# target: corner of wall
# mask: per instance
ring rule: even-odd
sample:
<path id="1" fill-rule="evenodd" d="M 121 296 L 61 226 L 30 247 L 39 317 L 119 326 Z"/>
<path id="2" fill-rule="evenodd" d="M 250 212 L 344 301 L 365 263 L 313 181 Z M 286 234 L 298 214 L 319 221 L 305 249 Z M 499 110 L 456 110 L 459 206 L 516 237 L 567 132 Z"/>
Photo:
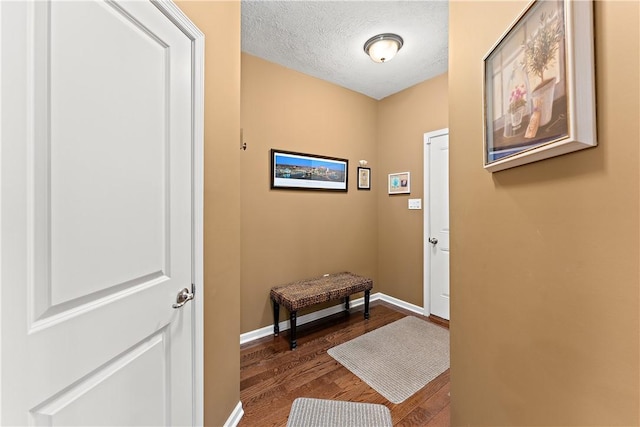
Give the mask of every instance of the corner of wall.
<path id="1" fill-rule="evenodd" d="M 379 188 L 378 197 L 378 226 L 379 291 L 419 306 L 423 306 L 423 216 L 426 208 L 423 202 L 423 210 L 407 210 L 408 198 L 424 198 L 423 153 L 423 139 L 424 133 L 448 127 L 448 74 L 444 73 L 382 100 L 378 102 L 377 141 L 378 156 L 380 160 L 377 172 L 376 184 Z M 411 194 L 388 195 L 388 174 L 393 173 L 411 171 Z"/>
<path id="2" fill-rule="evenodd" d="M 205 81 L 204 226 L 204 311 L 204 365 L 204 421 L 206 425 L 222 425 L 236 410 L 240 397 L 240 369 L 238 339 L 240 327 L 240 195 L 237 188 L 227 183 L 240 181 L 240 154 L 238 149 L 240 124 L 240 1 L 213 2 L 209 1 L 179 1 L 178 5 L 205 35 Z M 226 43 L 220 44 L 214 41 L 224 39 Z"/>

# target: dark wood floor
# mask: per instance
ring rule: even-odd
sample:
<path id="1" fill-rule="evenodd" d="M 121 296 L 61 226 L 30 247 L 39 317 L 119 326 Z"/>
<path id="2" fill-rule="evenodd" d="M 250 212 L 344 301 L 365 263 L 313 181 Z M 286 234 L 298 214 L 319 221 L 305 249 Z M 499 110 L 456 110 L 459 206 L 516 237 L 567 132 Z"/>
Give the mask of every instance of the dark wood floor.
<path id="1" fill-rule="evenodd" d="M 362 307 L 352 309 L 350 314 L 338 314 L 298 328 L 298 349 L 289 352 L 288 330 L 277 337 L 266 337 L 241 346 L 241 399 L 245 413 L 238 427 L 269 426 L 285 426 L 292 403 L 298 397 L 304 397 L 383 404 L 390 409 L 394 425 L 399 426 L 450 426 L 449 394 L 450 388 L 449 369 L 401 404 L 392 404 L 327 354 L 328 349 L 408 315 L 428 319 L 377 300 L 370 307 L 370 320 L 363 320 Z"/>

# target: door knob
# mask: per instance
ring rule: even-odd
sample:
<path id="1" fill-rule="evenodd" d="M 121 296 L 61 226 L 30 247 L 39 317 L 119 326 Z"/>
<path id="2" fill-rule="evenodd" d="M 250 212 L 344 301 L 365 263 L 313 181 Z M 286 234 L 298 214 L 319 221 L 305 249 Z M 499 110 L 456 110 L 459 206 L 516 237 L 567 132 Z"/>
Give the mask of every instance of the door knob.
<path id="1" fill-rule="evenodd" d="M 172 308 L 177 309 L 185 305 L 188 301 L 193 299 L 194 298 L 194 294 L 190 292 L 188 288 L 183 288 L 177 295 L 176 299 L 176 303 L 172 304 Z"/>
<path id="2" fill-rule="evenodd" d="M 438 243 L 438 239 L 436 238 L 431 238 L 431 236 L 428 240 L 428 242 L 434 245 L 436 245 Z"/>

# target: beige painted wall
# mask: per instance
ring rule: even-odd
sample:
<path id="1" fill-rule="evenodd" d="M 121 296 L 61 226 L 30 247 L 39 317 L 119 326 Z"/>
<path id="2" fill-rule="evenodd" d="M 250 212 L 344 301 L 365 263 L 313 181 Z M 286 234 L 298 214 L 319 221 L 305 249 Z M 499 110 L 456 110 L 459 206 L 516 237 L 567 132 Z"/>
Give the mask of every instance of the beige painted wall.
<path id="1" fill-rule="evenodd" d="M 357 93 L 246 54 L 242 54 L 242 79 L 241 116 L 247 150 L 241 152 L 241 180 L 224 180 L 228 187 L 241 193 L 241 241 L 242 259 L 241 292 L 242 303 L 241 330 L 247 332 L 273 323 L 269 292 L 271 286 L 328 273 L 346 270 L 373 278 L 377 287 L 377 222 L 376 199 L 379 188 L 374 184 L 371 191 L 358 191 L 355 178 L 359 159 L 367 159 L 371 167 L 373 180 L 379 172 L 376 145 L 376 101 Z M 270 152 L 271 148 L 349 159 L 349 192 L 270 190 Z M 286 310 L 282 310 L 281 319 L 287 316 Z"/>
<path id="2" fill-rule="evenodd" d="M 451 271 L 451 338 L 452 424 L 459 425 L 639 425 L 639 200 L 640 188 L 639 165 L 639 2 L 595 2 L 595 14 L 598 147 L 492 174 L 482 169 L 482 58 L 527 2 L 476 2 L 450 2 L 449 118 L 451 149 Z"/>
<path id="3" fill-rule="evenodd" d="M 205 35 L 205 149 L 204 167 L 205 171 L 204 202 L 204 284 L 205 288 L 204 315 L 205 328 L 204 359 L 204 416 L 206 425 L 217 426 L 223 425 L 239 401 L 239 354 L 240 280 L 240 196 L 237 184 L 240 179 L 240 154 L 238 149 L 240 121 L 240 2 L 180 1 L 179 6 Z M 215 40 L 225 40 L 216 44 Z"/>
<path id="4" fill-rule="evenodd" d="M 415 305 L 423 307 L 423 215 L 426 207 L 423 202 L 423 210 L 408 210 L 408 198 L 422 198 L 424 203 L 423 146 L 424 133 L 448 127 L 448 83 L 447 74 L 443 74 L 381 100 L 378 106 L 378 154 L 380 166 L 375 181 L 378 188 L 379 242 L 378 250 L 379 266 L 379 291 Z M 389 196 L 388 191 L 388 173 L 411 171 L 411 194 Z"/>

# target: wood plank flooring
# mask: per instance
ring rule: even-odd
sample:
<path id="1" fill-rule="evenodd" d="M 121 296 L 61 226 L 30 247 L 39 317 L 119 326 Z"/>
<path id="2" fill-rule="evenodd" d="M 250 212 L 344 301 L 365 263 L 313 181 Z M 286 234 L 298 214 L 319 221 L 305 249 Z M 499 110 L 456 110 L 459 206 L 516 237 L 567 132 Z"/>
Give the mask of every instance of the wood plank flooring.
<path id="1" fill-rule="evenodd" d="M 288 414 L 295 398 L 303 397 L 383 404 L 390 409 L 394 426 L 450 426 L 450 379 L 448 370 L 401 404 L 392 404 L 327 354 L 328 349 L 409 315 L 430 320 L 381 301 L 374 301 L 370 308 L 370 320 L 364 321 L 361 307 L 307 324 L 298 328 L 298 348 L 294 351 L 289 350 L 288 331 L 281 333 L 279 337 L 266 337 L 241 346 L 241 390 L 240 395 L 244 411 L 239 427 L 286 426 Z"/>

